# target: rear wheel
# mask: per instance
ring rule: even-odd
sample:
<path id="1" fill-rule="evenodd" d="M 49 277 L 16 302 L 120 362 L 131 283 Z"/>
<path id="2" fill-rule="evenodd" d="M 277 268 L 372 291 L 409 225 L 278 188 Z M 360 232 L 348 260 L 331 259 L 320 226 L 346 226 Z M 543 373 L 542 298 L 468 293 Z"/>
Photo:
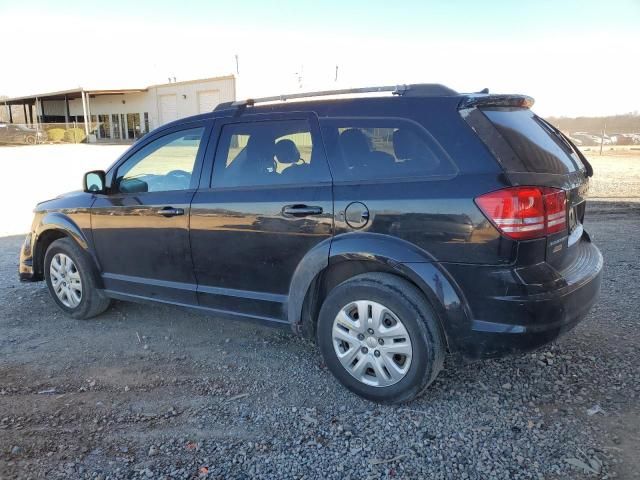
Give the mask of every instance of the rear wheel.
<path id="1" fill-rule="evenodd" d="M 37 144 L 36 143 L 36 137 L 31 135 L 30 135 L 25 138 L 25 143 L 31 145 Z"/>
<path id="2" fill-rule="evenodd" d="M 97 273 L 87 253 L 82 250 L 71 238 L 63 238 L 55 241 L 48 248 L 45 255 L 44 270 L 46 282 L 52 297 L 63 311 L 72 317 L 78 319 L 88 319 L 106 311 L 111 301 L 101 293 L 97 286 L 96 279 Z"/>
<path id="3" fill-rule="evenodd" d="M 356 276 L 335 287 L 324 301 L 319 316 L 317 333 L 319 347 L 328 367 L 343 385 L 360 396 L 383 403 L 398 403 L 408 401 L 419 395 L 435 378 L 443 366 L 444 354 L 444 343 L 435 315 L 423 295 L 410 283 L 393 275 L 382 273 L 370 273 Z"/>

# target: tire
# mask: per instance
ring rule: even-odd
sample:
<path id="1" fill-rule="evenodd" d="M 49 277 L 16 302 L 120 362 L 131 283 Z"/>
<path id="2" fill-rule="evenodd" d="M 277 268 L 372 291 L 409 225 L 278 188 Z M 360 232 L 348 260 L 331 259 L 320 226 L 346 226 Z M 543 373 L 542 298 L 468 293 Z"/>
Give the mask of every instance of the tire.
<path id="1" fill-rule="evenodd" d="M 25 138 L 25 143 L 29 145 L 35 145 L 36 143 L 36 137 L 30 135 Z"/>
<path id="2" fill-rule="evenodd" d="M 66 314 L 76 319 L 89 319 L 102 313 L 110 306 L 110 300 L 97 287 L 97 271 L 89 255 L 84 251 L 70 238 L 62 238 L 52 242 L 45 254 L 44 265 L 44 274 L 49 291 L 53 299 Z M 55 289 L 60 287 L 61 282 L 69 286 L 66 295 L 59 296 Z M 78 296 L 77 281 L 79 278 L 81 290 Z M 55 264 L 52 271 L 52 262 Z M 66 259 L 70 259 L 71 263 Z"/>
<path id="3" fill-rule="evenodd" d="M 376 402 L 389 404 L 407 402 L 417 397 L 431 384 L 443 367 L 445 351 L 444 341 L 435 313 L 422 293 L 410 283 L 394 275 L 383 273 L 366 273 L 353 277 L 332 289 L 321 306 L 318 320 L 317 341 L 327 367 L 342 384 L 357 395 Z M 390 329 L 383 328 L 367 331 L 364 325 L 354 327 L 359 320 L 354 320 L 359 311 L 366 312 L 369 327 L 375 327 L 374 317 L 384 318 L 378 325 L 390 325 Z M 348 311 L 348 319 L 337 324 L 337 315 Z M 344 322 L 354 329 L 347 332 L 347 338 L 354 341 L 342 341 L 345 330 Z M 339 350 L 342 355 L 349 367 L 343 365 L 338 355 Z M 358 377 L 348 368 L 362 372 Z M 394 351 L 411 352 L 409 356 Z M 363 338 L 355 338 L 358 331 Z M 371 365 L 364 369 L 361 365 Z"/>

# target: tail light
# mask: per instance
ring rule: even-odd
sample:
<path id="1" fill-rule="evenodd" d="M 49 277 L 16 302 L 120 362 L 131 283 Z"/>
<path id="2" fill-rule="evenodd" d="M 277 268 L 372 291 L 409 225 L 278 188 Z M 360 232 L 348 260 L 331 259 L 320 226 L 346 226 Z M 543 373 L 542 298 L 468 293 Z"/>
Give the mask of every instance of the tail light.
<path id="1" fill-rule="evenodd" d="M 513 187 L 488 193 L 476 198 L 476 202 L 484 214 L 504 235 L 517 240 L 526 240 L 538 238 L 567 229 L 566 195 L 564 190 L 546 187 L 530 187 Z"/>

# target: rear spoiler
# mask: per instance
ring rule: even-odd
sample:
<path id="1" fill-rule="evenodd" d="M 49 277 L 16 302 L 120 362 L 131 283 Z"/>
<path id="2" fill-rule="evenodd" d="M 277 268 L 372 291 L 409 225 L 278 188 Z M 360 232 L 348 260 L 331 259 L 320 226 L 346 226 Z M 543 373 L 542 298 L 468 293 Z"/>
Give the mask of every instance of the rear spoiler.
<path id="1" fill-rule="evenodd" d="M 463 98 L 457 108 L 460 110 L 477 107 L 503 107 L 530 108 L 534 103 L 534 99 L 529 96 L 517 94 L 480 94 L 471 94 Z"/>

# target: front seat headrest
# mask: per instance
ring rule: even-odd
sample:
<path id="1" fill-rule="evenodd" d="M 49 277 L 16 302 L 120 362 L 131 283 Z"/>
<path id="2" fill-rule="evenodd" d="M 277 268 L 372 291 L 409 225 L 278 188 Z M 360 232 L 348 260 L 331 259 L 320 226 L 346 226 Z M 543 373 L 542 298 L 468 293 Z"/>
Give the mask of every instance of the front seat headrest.
<path id="1" fill-rule="evenodd" d="M 284 164 L 294 164 L 298 162 L 301 158 L 300 153 L 297 147 L 293 141 L 289 139 L 282 139 L 275 144 L 275 155 L 278 162 Z"/>

